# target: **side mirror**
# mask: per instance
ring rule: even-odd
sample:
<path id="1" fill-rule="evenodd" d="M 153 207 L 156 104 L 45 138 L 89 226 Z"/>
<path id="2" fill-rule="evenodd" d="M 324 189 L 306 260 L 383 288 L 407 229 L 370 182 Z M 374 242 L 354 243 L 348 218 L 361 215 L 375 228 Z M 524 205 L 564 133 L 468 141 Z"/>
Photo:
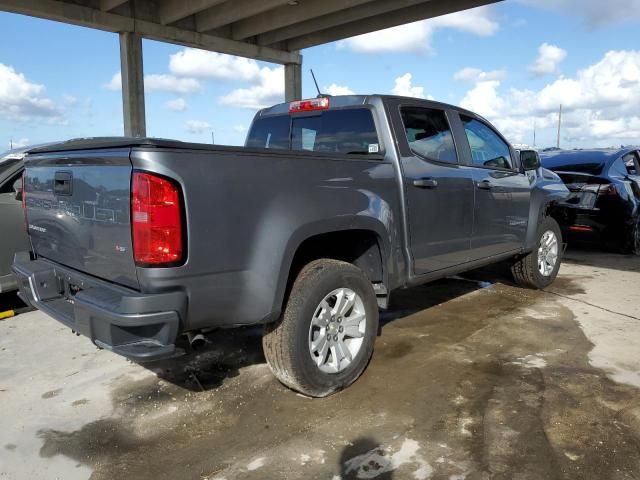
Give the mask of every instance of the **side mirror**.
<path id="1" fill-rule="evenodd" d="M 22 178 L 18 178 L 13 184 L 14 196 L 17 201 L 22 201 L 23 195 L 23 187 Z"/>
<path id="2" fill-rule="evenodd" d="M 538 170 L 541 166 L 541 162 L 540 157 L 537 151 L 531 150 L 521 150 L 520 153 L 520 159 L 525 171 Z"/>

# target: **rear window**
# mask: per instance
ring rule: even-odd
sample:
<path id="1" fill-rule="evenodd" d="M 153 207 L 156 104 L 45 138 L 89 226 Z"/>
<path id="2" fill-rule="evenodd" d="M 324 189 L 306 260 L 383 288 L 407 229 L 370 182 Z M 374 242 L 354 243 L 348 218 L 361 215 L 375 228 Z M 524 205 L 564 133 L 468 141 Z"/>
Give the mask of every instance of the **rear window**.
<path id="1" fill-rule="evenodd" d="M 261 118 L 255 121 L 247 138 L 246 147 L 251 148 L 283 149 L 288 151 L 289 147 L 289 140 L 290 118 L 288 115 Z"/>
<path id="2" fill-rule="evenodd" d="M 353 154 L 365 155 L 379 152 L 380 148 L 374 121 L 370 110 L 364 108 L 327 111 L 317 115 L 292 117 L 288 115 L 265 117 L 255 121 L 247 140 L 247 147 L 258 148 L 276 148 L 326 153 Z M 291 135 L 289 139 L 289 127 Z"/>
<path id="3" fill-rule="evenodd" d="M 602 174 L 608 158 L 605 154 L 575 151 L 570 151 L 557 154 L 551 154 L 542 156 L 542 163 L 545 168 L 556 171 L 572 172 L 589 174 L 594 175 L 598 175 Z"/>

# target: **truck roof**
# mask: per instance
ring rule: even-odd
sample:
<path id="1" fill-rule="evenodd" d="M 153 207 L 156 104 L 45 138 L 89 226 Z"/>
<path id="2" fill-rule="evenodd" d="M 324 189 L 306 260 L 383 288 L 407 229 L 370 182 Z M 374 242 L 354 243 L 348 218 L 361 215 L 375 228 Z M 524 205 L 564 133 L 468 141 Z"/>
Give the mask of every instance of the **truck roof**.
<path id="1" fill-rule="evenodd" d="M 109 149 L 134 147 L 153 148 L 178 148 L 192 150 L 233 150 L 239 147 L 187 142 L 163 138 L 143 137 L 100 137 L 78 138 L 44 145 L 40 147 L 30 149 L 28 154 L 50 153 L 99 149 Z M 430 107 L 442 109 L 452 109 L 473 117 L 483 118 L 477 114 L 460 107 L 432 100 L 390 95 L 353 95 L 331 96 L 329 110 L 334 109 L 362 105 L 372 105 L 377 100 L 385 101 L 399 99 L 414 102 L 419 101 Z M 285 102 L 261 110 L 256 113 L 256 118 L 267 116 L 289 114 L 289 102 Z"/>
<path id="2" fill-rule="evenodd" d="M 479 115 L 461 107 L 433 100 L 402 96 L 374 94 L 366 95 L 344 95 L 336 96 L 322 95 L 330 98 L 330 104 L 329 109 L 372 104 L 374 99 L 379 99 L 383 101 L 399 99 L 414 102 L 419 101 L 436 108 L 455 110 L 475 117 L 480 117 Z M 290 102 L 285 102 L 260 110 L 256 115 L 256 117 L 262 116 L 288 114 Z"/>

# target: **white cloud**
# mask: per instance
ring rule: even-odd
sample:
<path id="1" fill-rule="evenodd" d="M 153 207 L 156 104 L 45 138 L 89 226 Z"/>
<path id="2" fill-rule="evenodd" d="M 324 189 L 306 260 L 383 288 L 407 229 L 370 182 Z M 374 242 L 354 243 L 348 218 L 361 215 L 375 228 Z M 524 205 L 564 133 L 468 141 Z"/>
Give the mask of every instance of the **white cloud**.
<path id="1" fill-rule="evenodd" d="M 45 86 L 29 82 L 22 73 L 18 73 L 14 68 L 0 63 L 0 117 L 12 120 L 27 120 L 37 118 L 45 118 L 54 123 L 60 123 L 62 120 L 60 112 L 54 102 L 45 95 Z"/>
<path id="2" fill-rule="evenodd" d="M 410 97 L 421 98 L 423 99 L 426 98 L 425 94 L 424 87 L 418 86 L 413 86 L 412 81 L 412 73 L 407 73 L 395 79 L 395 85 L 391 91 L 394 95 Z"/>
<path id="3" fill-rule="evenodd" d="M 439 29 L 452 29 L 481 36 L 492 36 L 499 30 L 499 25 L 492 17 L 490 7 L 479 7 L 474 9 L 459 12 L 435 18 L 412 23 L 354 37 L 338 42 L 338 48 L 348 48 L 354 51 L 363 53 L 398 52 L 430 52 L 432 48 L 432 38 L 435 31 Z"/>
<path id="4" fill-rule="evenodd" d="M 64 104 L 71 107 L 75 106 L 78 102 L 78 100 L 75 96 L 67 94 L 66 94 L 63 97 Z"/>
<path id="5" fill-rule="evenodd" d="M 243 108 L 258 109 L 282 102 L 284 98 L 284 67 L 273 68 L 265 67 L 261 68 L 255 60 L 189 48 L 186 48 L 170 56 L 169 68 L 172 74 L 182 78 L 217 80 L 228 81 L 242 81 L 250 83 L 249 87 L 236 89 L 219 98 L 220 104 Z"/>
<path id="6" fill-rule="evenodd" d="M 506 70 L 496 70 L 485 72 L 480 69 L 476 68 L 467 67 L 462 69 L 455 73 L 454 80 L 459 81 L 473 82 L 484 81 L 503 80 L 506 76 Z"/>
<path id="7" fill-rule="evenodd" d="M 342 86 L 335 84 L 337 83 L 332 83 L 332 84 L 323 88 L 322 92 L 333 96 L 348 95 L 353 95 L 356 93 L 347 86 Z"/>
<path id="8" fill-rule="evenodd" d="M 233 80 L 254 81 L 260 76 L 260 68 L 256 61 L 250 59 L 212 52 L 189 48 L 186 48 L 170 56 L 169 68 L 172 74 L 179 76 L 218 80 Z"/>
<path id="9" fill-rule="evenodd" d="M 167 101 L 166 104 L 167 108 L 173 111 L 178 112 L 182 112 L 186 110 L 187 106 L 186 101 L 182 98 L 177 98 Z"/>
<path id="10" fill-rule="evenodd" d="M 118 91 L 121 90 L 122 86 L 122 82 L 121 73 L 117 71 L 112 77 L 109 82 L 103 84 L 103 88 L 114 91 Z"/>
<path id="11" fill-rule="evenodd" d="M 254 85 L 248 88 L 243 88 L 237 89 L 222 97 L 219 100 L 221 104 L 243 108 L 254 109 L 261 109 L 284 101 L 284 67 L 279 67 L 273 68 L 263 67 L 260 71 Z"/>
<path id="12" fill-rule="evenodd" d="M 610 51 L 598 62 L 578 72 L 573 78 L 561 77 L 538 91 L 513 89 L 504 92 L 500 80 L 480 81 L 465 96 L 460 104 L 489 118 L 514 142 L 528 140 L 533 128 L 534 118 L 539 129 L 551 128 L 556 125 L 559 106 L 563 105 L 564 114 L 563 135 L 566 141 L 589 145 L 598 144 L 612 145 L 618 143 L 640 143 L 640 61 L 640 51 Z"/>
<path id="13" fill-rule="evenodd" d="M 243 133 L 247 131 L 247 127 L 243 125 L 239 124 L 237 126 L 236 124 L 233 128 L 234 131 L 239 133 Z"/>
<path id="14" fill-rule="evenodd" d="M 185 129 L 188 133 L 195 134 L 201 134 L 212 130 L 212 126 L 208 122 L 204 121 L 196 120 L 188 120 L 185 125 Z"/>
<path id="15" fill-rule="evenodd" d="M 145 89 L 149 91 L 160 91 L 184 94 L 191 94 L 200 92 L 203 89 L 201 84 L 197 79 L 191 78 L 182 78 L 167 74 L 151 74 L 144 77 Z M 103 85 L 104 88 L 115 91 L 120 91 L 122 87 L 121 73 L 119 72 L 114 74 L 109 82 Z"/>
<path id="16" fill-rule="evenodd" d="M 185 94 L 196 93 L 202 91 L 202 86 L 198 80 L 191 78 L 182 78 L 166 74 L 152 74 L 150 75 L 145 75 L 145 89 L 152 91 L 161 91 Z"/>
<path id="17" fill-rule="evenodd" d="M 567 56 L 567 51 L 559 47 L 544 42 L 539 48 L 537 60 L 529 67 L 529 71 L 535 75 L 541 76 L 557 72 L 560 63 L 564 61 Z"/>
<path id="18" fill-rule="evenodd" d="M 631 22 L 640 20 L 640 0 L 610 0 L 606 1 L 598 0 L 518 0 L 522 3 L 537 7 L 563 12 L 573 16 L 578 16 L 583 18 L 587 24 L 593 27 L 601 26 L 614 23 Z"/>

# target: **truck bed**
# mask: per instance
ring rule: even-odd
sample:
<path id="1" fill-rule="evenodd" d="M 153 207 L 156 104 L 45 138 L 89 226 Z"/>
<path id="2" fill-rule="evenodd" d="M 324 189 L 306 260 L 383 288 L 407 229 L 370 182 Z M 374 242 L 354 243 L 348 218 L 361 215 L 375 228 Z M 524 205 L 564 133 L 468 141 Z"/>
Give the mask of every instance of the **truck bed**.
<path id="1" fill-rule="evenodd" d="M 160 139 L 97 138 L 65 142 L 34 151 L 27 160 L 27 215 L 36 256 L 145 294 L 183 291 L 188 299 L 188 319 L 182 330 L 193 330 L 218 325 L 240 325 L 272 320 L 279 312 L 295 250 L 305 238 L 329 232 L 359 228 L 377 231 L 385 248 L 400 235 L 401 221 L 395 166 L 381 157 L 361 157 L 195 144 Z M 166 268 L 137 266 L 131 253 L 130 178 L 133 171 L 150 172 L 173 180 L 181 187 L 184 203 L 184 230 L 186 234 L 186 259 L 182 265 Z M 65 172 L 73 177 L 74 191 L 69 197 L 60 197 L 42 185 L 54 181 L 57 172 Z M 111 202 L 107 209 L 120 212 L 103 217 L 73 214 L 80 204 L 105 208 Z M 60 205 L 60 198 L 66 198 L 72 209 Z M 104 180 L 114 178 L 110 188 L 106 189 Z M 76 179 L 82 180 L 86 188 L 82 192 Z M 396 268 L 403 268 L 401 258 L 395 260 Z"/>

